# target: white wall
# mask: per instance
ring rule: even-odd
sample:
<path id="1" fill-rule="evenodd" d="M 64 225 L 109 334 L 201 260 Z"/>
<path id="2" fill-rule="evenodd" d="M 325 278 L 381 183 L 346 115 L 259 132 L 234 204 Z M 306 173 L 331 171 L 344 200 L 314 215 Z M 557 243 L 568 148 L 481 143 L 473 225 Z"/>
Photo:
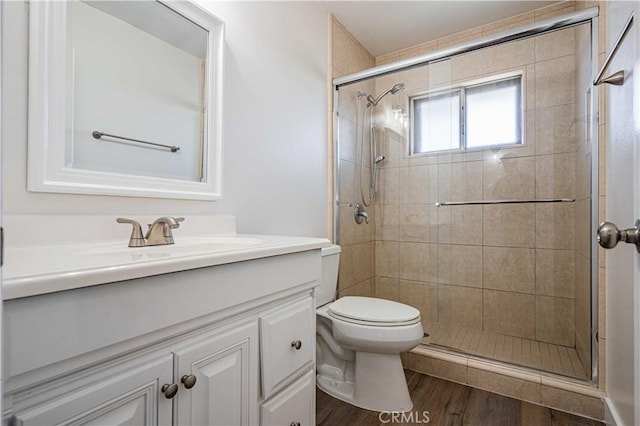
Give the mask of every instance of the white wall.
<path id="1" fill-rule="evenodd" d="M 4 2 L 3 56 L 13 60 L 3 63 L 2 170 L 3 213 L 8 214 L 111 214 L 121 216 L 141 214 L 236 214 L 240 232 L 326 236 L 326 126 L 327 14 L 322 5 L 315 2 L 210 2 L 198 1 L 226 23 L 223 200 L 216 202 L 146 199 L 139 198 L 32 193 L 26 192 L 27 112 L 27 6 L 21 2 Z"/>

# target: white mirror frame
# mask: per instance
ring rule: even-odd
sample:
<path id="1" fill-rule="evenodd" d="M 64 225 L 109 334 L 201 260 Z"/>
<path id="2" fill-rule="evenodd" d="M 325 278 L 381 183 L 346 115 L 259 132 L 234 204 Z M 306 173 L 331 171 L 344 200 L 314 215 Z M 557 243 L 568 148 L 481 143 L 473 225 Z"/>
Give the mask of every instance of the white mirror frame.
<path id="1" fill-rule="evenodd" d="M 224 38 L 224 23 L 196 5 L 185 1 L 161 1 L 160 2 L 208 31 L 206 93 L 207 108 L 206 137 L 203 156 L 205 163 L 203 182 L 186 181 L 137 175 L 84 170 L 65 167 L 65 134 L 67 113 L 66 68 L 67 7 L 65 1 L 30 1 L 29 32 L 29 85 L 28 108 L 28 190 L 34 192 L 44 192 L 206 200 L 216 200 L 221 197 L 222 173 L 222 89 Z"/>

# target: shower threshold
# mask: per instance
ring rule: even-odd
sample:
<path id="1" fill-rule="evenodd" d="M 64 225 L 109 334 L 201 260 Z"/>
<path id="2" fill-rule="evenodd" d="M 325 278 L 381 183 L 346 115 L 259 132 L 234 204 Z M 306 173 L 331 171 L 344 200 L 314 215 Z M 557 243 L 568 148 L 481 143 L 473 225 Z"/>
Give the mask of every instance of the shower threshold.
<path id="1" fill-rule="evenodd" d="M 445 349 L 526 367 L 583 380 L 590 380 L 575 348 L 505 335 L 493 332 L 456 326 L 446 323 L 431 322 L 427 321 L 423 325 L 427 335 L 423 339 L 421 343 L 445 348 Z"/>

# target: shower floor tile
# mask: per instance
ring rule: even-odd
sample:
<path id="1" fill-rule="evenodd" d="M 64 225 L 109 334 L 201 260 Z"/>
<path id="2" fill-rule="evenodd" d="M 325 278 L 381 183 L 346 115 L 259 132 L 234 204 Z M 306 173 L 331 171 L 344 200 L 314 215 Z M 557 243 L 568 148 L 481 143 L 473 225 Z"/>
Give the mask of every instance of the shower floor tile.
<path id="1" fill-rule="evenodd" d="M 469 354 L 533 368 L 553 373 L 580 379 L 587 380 L 588 376 L 575 348 L 504 335 L 497 333 L 462 327 L 457 327 L 446 323 L 430 322 L 423 323 L 425 331 L 429 336 L 423 339 L 422 343 L 439 346 Z"/>

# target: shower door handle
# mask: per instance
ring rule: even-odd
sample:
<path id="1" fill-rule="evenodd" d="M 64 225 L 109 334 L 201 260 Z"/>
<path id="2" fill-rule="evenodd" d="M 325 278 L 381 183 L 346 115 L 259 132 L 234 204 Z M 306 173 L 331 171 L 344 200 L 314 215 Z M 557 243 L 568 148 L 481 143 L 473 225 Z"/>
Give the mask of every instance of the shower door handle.
<path id="1" fill-rule="evenodd" d="M 640 218 L 635 222 L 635 227 L 623 230 L 618 229 L 615 224 L 608 222 L 604 222 L 599 226 L 597 238 L 600 246 L 606 249 L 612 249 L 621 241 L 632 244 L 635 244 L 637 250 L 640 254 Z"/>

